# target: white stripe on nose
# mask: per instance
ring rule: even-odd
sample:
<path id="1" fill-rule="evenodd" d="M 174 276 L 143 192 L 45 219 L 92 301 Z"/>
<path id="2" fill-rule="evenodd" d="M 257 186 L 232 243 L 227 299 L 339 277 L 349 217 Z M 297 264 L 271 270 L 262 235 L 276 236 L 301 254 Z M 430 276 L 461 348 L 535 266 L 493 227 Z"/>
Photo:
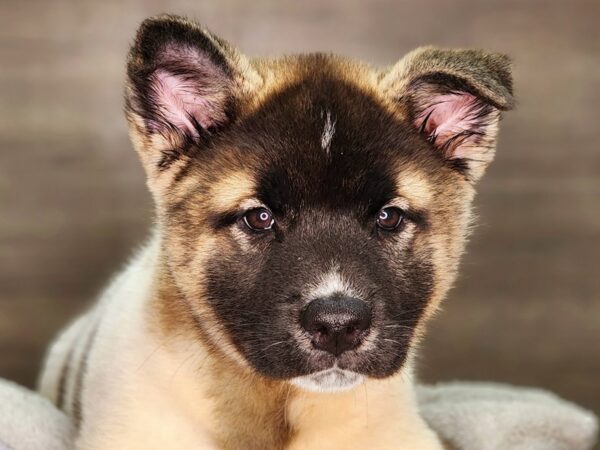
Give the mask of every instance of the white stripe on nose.
<path id="1" fill-rule="evenodd" d="M 350 297 L 360 297 L 360 296 L 347 280 L 345 280 L 339 271 L 339 267 L 335 266 L 331 270 L 320 276 L 317 282 L 312 286 L 308 293 L 307 299 L 310 300 L 317 298 L 322 298 L 334 295 L 335 294 L 339 294 Z"/>

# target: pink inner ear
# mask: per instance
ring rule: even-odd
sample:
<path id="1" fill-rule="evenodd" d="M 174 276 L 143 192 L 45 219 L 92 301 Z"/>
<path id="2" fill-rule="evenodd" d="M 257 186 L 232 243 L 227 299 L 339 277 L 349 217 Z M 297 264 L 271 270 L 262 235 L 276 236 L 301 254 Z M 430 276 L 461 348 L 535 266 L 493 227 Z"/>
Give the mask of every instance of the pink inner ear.
<path id="1" fill-rule="evenodd" d="M 202 80 L 195 76 L 173 74 L 163 69 L 158 69 L 153 76 L 155 100 L 163 120 L 186 134 L 196 137 L 199 135 L 195 121 L 205 129 L 215 125 L 225 118 L 223 96 L 219 91 L 223 84 L 220 80 Z M 209 84 L 213 81 L 213 85 Z"/>
<path id="2" fill-rule="evenodd" d="M 442 148 L 448 158 L 462 158 L 466 156 L 465 150 L 469 142 L 477 141 L 478 137 L 484 132 L 487 124 L 486 118 L 488 105 L 482 103 L 473 95 L 466 93 L 435 94 L 427 103 L 428 104 L 415 119 L 415 124 L 436 147 Z"/>
<path id="3" fill-rule="evenodd" d="M 184 45 L 171 44 L 162 49 L 157 56 L 157 68 L 150 77 L 151 91 L 151 100 L 155 105 L 154 117 L 150 120 L 150 125 L 153 131 L 168 135 L 176 134 L 198 137 L 202 128 L 206 129 L 224 123 L 227 119 L 226 109 L 229 92 L 230 79 L 219 65 L 201 50 Z"/>

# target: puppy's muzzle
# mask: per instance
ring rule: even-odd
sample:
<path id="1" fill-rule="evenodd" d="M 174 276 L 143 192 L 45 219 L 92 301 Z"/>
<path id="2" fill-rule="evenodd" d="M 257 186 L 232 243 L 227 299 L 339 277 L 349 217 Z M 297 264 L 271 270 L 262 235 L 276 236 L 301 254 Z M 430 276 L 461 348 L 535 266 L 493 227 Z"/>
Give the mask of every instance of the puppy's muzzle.
<path id="1" fill-rule="evenodd" d="M 346 351 L 354 349 L 360 345 L 367 334 L 371 325 L 371 308 L 363 301 L 356 298 L 341 296 L 330 296 L 312 300 L 302 312 L 300 321 L 303 329 L 308 333 L 315 348 L 322 350 L 337 356 Z"/>

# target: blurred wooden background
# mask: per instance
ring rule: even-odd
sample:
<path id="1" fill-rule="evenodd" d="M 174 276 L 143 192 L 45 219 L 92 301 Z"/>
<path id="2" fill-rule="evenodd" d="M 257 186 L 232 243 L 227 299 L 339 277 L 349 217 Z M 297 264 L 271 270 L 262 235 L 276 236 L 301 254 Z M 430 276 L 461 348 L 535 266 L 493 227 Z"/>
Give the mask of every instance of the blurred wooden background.
<path id="1" fill-rule="evenodd" d="M 477 203 L 480 219 L 465 258 L 461 278 L 431 329 L 419 366 L 425 381 L 460 379 L 489 380 L 544 387 L 600 412 L 600 142 L 597 131 L 600 118 L 600 1 L 482 1 L 306 0 L 293 2 L 253 0 L 188 1 L 184 0 L 4 1 L 0 4 L 0 309 L 0 375 L 31 386 L 35 380 L 44 348 L 59 328 L 84 307 L 147 234 L 153 213 L 141 170 L 127 138 L 122 103 L 125 54 L 139 21 L 149 15 L 167 11 L 196 17 L 251 56 L 320 50 L 338 52 L 379 64 L 389 64 L 414 47 L 426 44 L 465 47 L 482 47 L 508 53 L 514 58 L 518 109 L 504 120 L 497 159 L 481 185 Z"/>

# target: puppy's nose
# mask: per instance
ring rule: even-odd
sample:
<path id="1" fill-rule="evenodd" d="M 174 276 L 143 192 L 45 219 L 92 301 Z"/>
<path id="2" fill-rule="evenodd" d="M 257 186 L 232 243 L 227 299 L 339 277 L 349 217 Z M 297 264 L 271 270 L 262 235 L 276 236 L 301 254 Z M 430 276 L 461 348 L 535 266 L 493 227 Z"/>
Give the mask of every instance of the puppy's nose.
<path id="1" fill-rule="evenodd" d="M 308 332 L 315 347 L 338 356 L 345 351 L 354 349 L 360 345 L 371 324 L 371 309 L 364 301 L 351 297 L 333 296 L 331 297 L 318 298 L 310 302 L 301 315 L 301 325 Z"/>

